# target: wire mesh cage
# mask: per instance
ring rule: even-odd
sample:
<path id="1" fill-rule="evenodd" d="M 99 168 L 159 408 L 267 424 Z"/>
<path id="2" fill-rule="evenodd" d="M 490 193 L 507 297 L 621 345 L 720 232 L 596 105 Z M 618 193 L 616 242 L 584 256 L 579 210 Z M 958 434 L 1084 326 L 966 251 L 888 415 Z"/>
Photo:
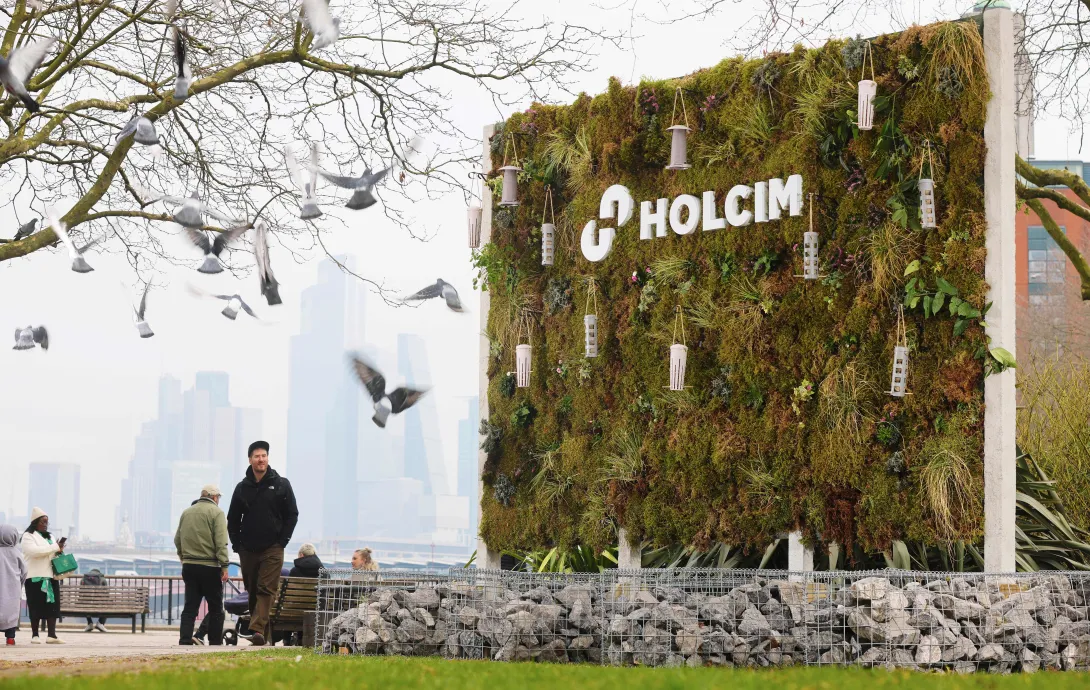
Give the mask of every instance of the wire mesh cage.
<path id="1" fill-rule="evenodd" d="M 322 569 L 318 585 L 318 609 L 316 623 L 315 651 L 322 653 L 417 656 L 438 654 L 446 638 L 445 622 L 439 619 L 440 602 L 448 590 L 450 576 L 446 573 L 411 570 L 359 571 L 348 569 Z"/>

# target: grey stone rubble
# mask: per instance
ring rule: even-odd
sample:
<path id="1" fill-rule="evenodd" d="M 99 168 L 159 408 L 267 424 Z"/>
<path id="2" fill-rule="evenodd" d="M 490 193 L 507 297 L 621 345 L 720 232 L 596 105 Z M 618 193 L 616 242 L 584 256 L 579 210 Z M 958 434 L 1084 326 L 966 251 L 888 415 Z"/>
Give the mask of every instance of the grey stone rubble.
<path id="1" fill-rule="evenodd" d="M 522 577 L 510 583 L 502 574 L 472 583 L 456 581 L 409 588 L 378 588 L 360 596 L 359 605 L 333 617 L 320 641 L 322 651 L 518 661 L 580 662 L 648 666 L 725 666 L 836 665 L 1000 673 L 1090 669 L 1090 581 L 1054 573 L 1014 578 L 947 575 L 933 579 L 898 573 L 838 583 L 832 578 L 803 582 L 754 576 L 743 584 L 691 581 L 670 585 L 635 576 L 566 581 L 554 578 L 536 586 Z"/>

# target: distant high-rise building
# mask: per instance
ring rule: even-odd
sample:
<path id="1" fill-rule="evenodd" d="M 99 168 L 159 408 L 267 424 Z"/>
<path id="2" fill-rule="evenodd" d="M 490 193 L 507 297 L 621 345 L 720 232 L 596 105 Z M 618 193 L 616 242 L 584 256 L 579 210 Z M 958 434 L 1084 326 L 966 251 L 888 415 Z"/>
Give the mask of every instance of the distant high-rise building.
<path id="1" fill-rule="evenodd" d="M 181 462 L 175 464 L 172 469 L 170 515 L 170 522 L 176 529 L 182 512 L 200 497 L 201 488 L 207 484 L 214 482 L 219 470 L 216 465 L 209 463 L 201 463 Z"/>
<path id="2" fill-rule="evenodd" d="M 447 494 L 449 490 L 439 431 L 437 407 L 433 396 L 426 396 L 400 415 L 404 420 L 404 476 L 421 481 L 424 494 Z M 400 333 L 398 337 L 398 372 L 408 387 L 431 385 L 426 343 L 419 335 Z M 398 384 L 388 381 L 387 387 L 391 388 Z"/>
<path id="3" fill-rule="evenodd" d="M 470 536 L 474 537 L 478 534 L 479 490 L 478 464 L 479 432 L 479 398 L 475 396 L 468 400 L 467 418 L 458 421 L 458 476 L 457 495 L 467 498 L 469 509 L 468 519 Z"/>
<path id="4" fill-rule="evenodd" d="M 317 283 L 303 290 L 300 299 L 300 332 L 290 339 L 289 394 L 286 466 L 284 470 L 294 487 L 300 512 L 299 523 L 295 533 L 299 538 L 313 540 L 356 535 L 358 511 L 357 467 L 360 455 L 359 434 L 361 411 L 361 388 L 352 375 L 346 361 L 346 351 L 362 348 L 364 341 L 365 291 L 355 278 L 347 274 L 332 260 L 319 263 Z M 349 256 L 337 260 L 350 268 L 355 264 Z"/>
<path id="5" fill-rule="evenodd" d="M 50 522 L 50 531 L 60 536 L 74 538 L 79 536 L 80 491 L 80 466 L 75 463 L 44 463 L 34 462 L 29 464 L 28 501 L 28 512 L 39 506 L 48 515 Z"/>

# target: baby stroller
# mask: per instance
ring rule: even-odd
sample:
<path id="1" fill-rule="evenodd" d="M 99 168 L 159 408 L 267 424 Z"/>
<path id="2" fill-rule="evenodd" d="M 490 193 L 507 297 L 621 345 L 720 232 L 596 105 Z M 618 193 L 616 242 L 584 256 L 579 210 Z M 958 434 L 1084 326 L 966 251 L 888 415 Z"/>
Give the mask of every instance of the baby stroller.
<path id="1" fill-rule="evenodd" d="M 233 615 L 236 619 L 234 628 L 223 630 L 223 644 L 237 646 L 240 636 L 248 640 L 250 636 L 249 627 L 249 607 L 248 594 L 244 591 L 224 601 L 224 613 Z M 204 644 L 208 633 L 207 616 L 201 622 L 194 636 L 196 640 Z"/>

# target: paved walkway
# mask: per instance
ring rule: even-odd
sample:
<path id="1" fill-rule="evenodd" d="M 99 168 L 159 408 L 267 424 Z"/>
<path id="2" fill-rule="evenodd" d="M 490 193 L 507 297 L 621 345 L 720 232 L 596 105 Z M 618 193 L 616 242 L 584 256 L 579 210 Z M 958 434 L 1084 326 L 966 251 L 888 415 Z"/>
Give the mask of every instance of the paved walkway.
<path id="1" fill-rule="evenodd" d="M 239 646 L 179 646 L 177 631 L 154 631 L 132 634 L 127 626 L 119 626 L 107 633 L 96 632 L 86 633 L 61 629 L 57 635 L 67 643 L 62 645 L 30 644 L 31 636 L 29 626 L 25 625 L 17 634 L 15 647 L 5 646 L 0 638 L 0 670 L 47 660 L 73 661 L 83 659 L 94 660 L 173 655 L 201 654 L 212 652 L 234 652 L 255 649 L 244 639 L 239 641 Z"/>

